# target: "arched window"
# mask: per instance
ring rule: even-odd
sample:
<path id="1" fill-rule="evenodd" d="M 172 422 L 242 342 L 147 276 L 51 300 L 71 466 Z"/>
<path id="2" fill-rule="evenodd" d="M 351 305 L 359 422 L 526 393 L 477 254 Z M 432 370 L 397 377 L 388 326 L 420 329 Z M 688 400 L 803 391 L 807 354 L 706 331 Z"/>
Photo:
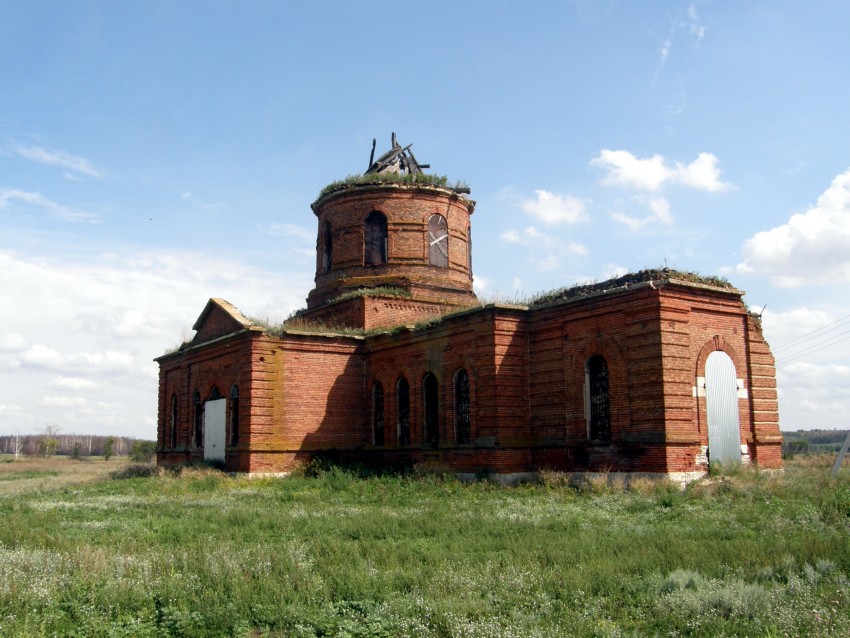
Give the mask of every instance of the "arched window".
<path id="1" fill-rule="evenodd" d="M 585 367 L 586 383 L 586 410 L 588 425 L 588 435 L 591 440 L 597 440 L 608 441 L 611 437 L 609 382 L 609 372 L 606 360 L 601 355 L 594 355 L 587 362 Z"/>
<path id="2" fill-rule="evenodd" d="M 439 441 L 439 389 L 438 382 L 434 374 L 428 372 L 423 379 L 424 419 L 424 437 L 426 442 L 431 445 L 436 446 Z"/>
<path id="3" fill-rule="evenodd" d="M 372 415 L 373 429 L 373 442 L 375 446 L 380 447 L 384 445 L 384 391 L 381 383 L 376 381 L 373 386 L 372 400 L 372 405 L 373 411 Z"/>
<path id="4" fill-rule="evenodd" d="M 213 401 L 221 399 L 222 397 L 220 392 L 216 386 L 213 386 L 207 399 L 207 401 Z"/>
<path id="5" fill-rule="evenodd" d="M 231 388 L 230 393 L 230 444 L 233 448 L 238 445 L 239 437 L 239 392 L 238 387 L 235 383 Z"/>
<path id="6" fill-rule="evenodd" d="M 329 272 L 332 266 L 333 250 L 333 245 L 332 228 L 330 222 L 325 222 L 322 233 L 322 244 L 323 248 L 322 257 L 322 272 Z"/>
<path id="7" fill-rule="evenodd" d="M 397 408 L 398 445 L 410 445 L 410 415 L 409 392 L 409 385 L 407 380 L 402 376 L 398 381 L 396 390 Z"/>
<path id="8" fill-rule="evenodd" d="M 199 392 L 197 390 L 193 395 L 193 426 L 193 446 L 197 448 L 202 446 L 203 442 L 203 405 L 201 401 Z"/>
<path id="9" fill-rule="evenodd" d="M 176 394 L 172 394 L 171 401 L 170 430 L 169 434 L 170 442 L 170 448 L 173 449 L 177 447 L 177 433 L 178 411 L 178 402 Z"/>
<path id="10" fill-rule="evenodd" d="M 448 235 L 449 233 L 446 220 L 442 215 L 435 214 L 430 217 L 428 224 L 429 264 L 440 267 L 448 267 Z"/>
<path id="11" fill-rule="evenodd" d="M 470 407 L 470 391 L 469 376 L 466 370 L 462 368 L 457 371 L 455 378 L 455 425 L 457 442 L 461 444 L 465 444 L 470 442 L 471 430 Z"/>
<path id="12" fill-rule="evenodd" d="M 373 211 L 367 216 L 364 226 L 364 263 L 368 265 L 378 265 L 387 263 L 387 219 L 381 212 Z"/>

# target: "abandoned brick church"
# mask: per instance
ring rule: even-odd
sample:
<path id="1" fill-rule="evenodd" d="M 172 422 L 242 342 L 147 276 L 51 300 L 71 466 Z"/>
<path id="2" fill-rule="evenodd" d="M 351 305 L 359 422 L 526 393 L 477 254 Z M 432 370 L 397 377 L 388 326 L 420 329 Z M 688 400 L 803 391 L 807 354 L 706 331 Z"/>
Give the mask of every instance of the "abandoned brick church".
<path id="1" fill-rule="evenodd" d="M 162 465 L 201 460 L 221 461 L 228 470 L 252 473 L 286 473 L 320 453 L 369 463 L 433 467 L 456 473 L 520 476 L 539 471 L 651 473 L 685 480 L 703 475 L 712 463 L 753 462 L 770 469 L 782 465 L 774 362 L 757 317 L 748 312 L 737 289 L 722 280 L 662 269 L 554 292 L 525 305 L 479 304 L 472 288 L 471 218 L 476 204 L 466 196 L 469 191 L 423 173 L 409 147 L 400 147 L 394 137 L 391 150 L 371 162 L 365 175 L 328 186 L 311 206 L 317 219 L 316 283 L 298 317 L 275 328 L 254 324 L 224 299 L 210 299 L 194 325 L 194 339 L 159 359 L 158 460 Z"/>

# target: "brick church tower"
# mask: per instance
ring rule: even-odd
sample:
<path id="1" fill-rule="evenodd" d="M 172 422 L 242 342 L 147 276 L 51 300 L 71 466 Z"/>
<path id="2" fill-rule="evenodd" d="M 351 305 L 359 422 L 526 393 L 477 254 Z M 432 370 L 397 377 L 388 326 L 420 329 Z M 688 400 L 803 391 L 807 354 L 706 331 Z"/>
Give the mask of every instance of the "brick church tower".
<path id="1" fill-rule="evenodd" d="M 447 186 L 444 179 L 424 174 L 409 147 L 400 147 L 393 134 L 392 149 L 374 161 L 374 147 L 369 169 L 364 176 L 330 185 L 311 206 L 318 220 L 315 287 L 307 298 L 308 309 L 300 315 L 310 322 L 367 329 L 394 324 L 411 323 L 477 304 L 472 285 L 470 219 L 476 203 L 466 197 L 469 189 Z"/>

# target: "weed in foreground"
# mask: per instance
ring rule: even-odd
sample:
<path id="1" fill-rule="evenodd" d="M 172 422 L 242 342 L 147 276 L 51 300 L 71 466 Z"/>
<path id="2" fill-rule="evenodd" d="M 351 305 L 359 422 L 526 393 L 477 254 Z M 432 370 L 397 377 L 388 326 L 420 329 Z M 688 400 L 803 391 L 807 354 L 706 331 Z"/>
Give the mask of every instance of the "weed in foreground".
<path id="1" fill-rule="evenodd" d="M 542 484 L 506 487 L 487 482 L 464 483 L 438 475 L 409 473 L 363 476 L 332 464 L 310 476 L 257 480 L 230 476 L 209 468 L 193 468 L 6 497 L 0 501 L 0 635 L 260 636 L 398 636 L 803 635 L 850 635 L 850 557 L 847 552 L 847 520 L 825 513 L 850 484 L 850 476 L 824 481 L 818 469 L 790 464 L 784 476 L 766 478 L 747 475 L 708 480 L 683 491 L 665 484 L 607 482 L 589 491 L 576 490 L 563 475 L 543 475 Z"/>

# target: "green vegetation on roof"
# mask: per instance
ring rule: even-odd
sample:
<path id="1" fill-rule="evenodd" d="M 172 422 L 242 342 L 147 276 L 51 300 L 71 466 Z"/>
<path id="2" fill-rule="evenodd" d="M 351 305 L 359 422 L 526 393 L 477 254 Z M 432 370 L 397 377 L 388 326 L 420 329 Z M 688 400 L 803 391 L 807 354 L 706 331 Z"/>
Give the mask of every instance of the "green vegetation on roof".
<path id="1" fill-rule="evenodd" d="M 595 293 L 624 288 L 652 281 L 658 282 L 674 280 L 735 291 L 734 287 L 725 277 L 707 276 L 693 272 L 681 271 L 664 267 L 664 268 L 647 269 L 600 282 L 584 283 L 543 293 L 535 297 L 529 304 L 531 308 L 558 301 L 589 295 Z"/>
<path id="2" fill-rule="evenodd" d="M 348 291 L 334 298 L 331 302 L 338 302 L 350 299 L 366 296 L 387 296 L 401 298 L 411 298 L 411 293 L 405 289 L 393 286 L 376 286 L 378 287 L 362 288 Z"/>
<path id="3" fill-rule="evenodd" d="M 399 184 L 408 185 L 427 185 L 449 189 L 464 189 L 468 188 L 466 184 L 460 181 L 450 184 L 448 177 L 422 173 L 409 174 L 391 173 L 373 173 L 364 175 L 349 175 L 343 179 L 332 182 L 323 188 L 317 197 L 317 201 L 329 194 L 337 191 L 363 185 Z"/>

